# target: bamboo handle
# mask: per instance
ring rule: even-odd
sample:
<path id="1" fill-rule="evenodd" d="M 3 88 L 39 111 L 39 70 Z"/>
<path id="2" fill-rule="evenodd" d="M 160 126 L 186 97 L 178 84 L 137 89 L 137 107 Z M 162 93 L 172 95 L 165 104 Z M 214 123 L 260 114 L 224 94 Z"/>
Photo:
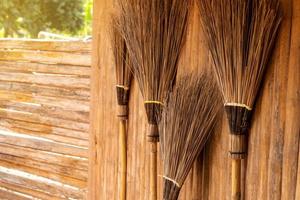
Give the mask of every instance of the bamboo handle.
<path id="1" fill-rule="evenodd" d="M 124 120 L 120 119 L 119 126 L 119 149 L 120 161 L 119 159 L 120 165 L 120 171 L 119 196 L 119 200 L 126 200 L 126 184 L 127 166 L 127 161 L 126 136 L 126 120 Z"/>
<path id="2" fill-rule="evenodd" d="M 151 145 L 150 150 L 151 148 L 150 157 L 150 200 L 157 200 L 157 142 L 151 142 L 150 145 Z"/>
<path id="3" fill-rule="evenodd" d="M 241 160 L 239 159 L 232 159 L 232 192 L 232 200 L 241 200 Z"/>

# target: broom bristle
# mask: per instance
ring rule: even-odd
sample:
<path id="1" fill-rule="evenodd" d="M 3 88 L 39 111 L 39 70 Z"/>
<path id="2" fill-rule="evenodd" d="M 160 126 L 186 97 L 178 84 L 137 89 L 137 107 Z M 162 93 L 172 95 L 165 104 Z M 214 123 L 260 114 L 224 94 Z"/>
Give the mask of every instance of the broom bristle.
<path id="1" fill-rule="evenodd" d="M 132 71 L 138 83 L 144 99 L 148 120 L 150 124 L 157 124 L 157 118 L 155 117 L 160 111 L 169 91 L 172 89 L 176 76 L 179 57 L 184 44 L 188 21 L 188 16 L 190 5 L 190 0 L 129 0 L 119 0 L 121 12 L 120 30 L 126 41 L 132 63 Z"/>
<path id="2" fill-rule="evenodd" d="M 160 140 L 162 155 L 164 174 L 164 200 L 177 200 L 181 188 L 196 158 L 199 154 L 208 138 L 213 131 L 218 114 L 222 107 L 222 101 L 216 84 L 214 84 L 213 78 L 206 73 L 202 73 L 201 75 L 187 75 L 178 80 L 176 85 L 173 91 L 170 95 L 167 105 L 163 112 L 159 126 L 160 130 Z"/>
<path id="3" fill-rule="evenodd" d="M 255 100 L 263 75 L 264 69 L 266 68 L 270 53 L 271 53 L 281 19 L 278 0 L 198 0 L 204 30 L 206 34 L 209 47 L 212 57 L 217 78 L 226 103 L 237 103 L 244 104 L 250 107 L 254 105 Z"/>
<path id="4" fill-rule="evenodd" d="M 119 23 L 118 20 L 119 20 L 117 16 L 116 15 L 112 15 L 112 20 L 110 26 L 111 41 L 114 58 L 115 69 L 116 73 L 116 79 L 117 101 L 119 106 L 126 106 L 128 105 L 130 89 L 132 78 L 132 74 L 129 67 L 131 64 L 128 53 L 126 44 L 124 39 L 120 33 L 118 28 L 117 27 Z M 125 110 L 126 108 L 122 109 L 120 109 L 118 115 L 127 115 L 127 111 Z"/>
<path id="5" fill-rule="evenodd" d="M 200 9 L 202 25 L 207 37 L 208 45 L 212 57 L 214 70 L 222 93 L 232 135 L 237 135 L 237 139 L 232 146 L 232 151 L 239 157 L 245 153 L 246 145 L 241 141 L 245 141 L 245 135 L 250 125 L 251 115 L 251 111 L 254 106 L 256 98 L 263 76 L 267 64 L 274 45 L 275 40 L 281 20 L 280 5 L 279 0 L 198 0 L 198 5 Z"/>

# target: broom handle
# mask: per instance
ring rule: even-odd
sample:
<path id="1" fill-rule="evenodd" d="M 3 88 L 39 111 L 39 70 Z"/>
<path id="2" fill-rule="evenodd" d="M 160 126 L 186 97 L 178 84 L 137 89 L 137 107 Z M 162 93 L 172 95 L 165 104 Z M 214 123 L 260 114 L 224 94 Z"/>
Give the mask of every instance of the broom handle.
<path id="1" fill-rule="evenodd" d="M 119 200 L 126 200 L 126 184 L 127 166 L 127 162 L 126 143 L 126 120 L 122 119 L 120 119 L 119 124 L 119 146 L 120 164 L 120 183 L 119 196 Z"/>
<path id="2" fill-rule="evenodd" d="M 232 159 L 232 200 L 241 200 L 241 159 Z"/>
<path id="3" fill-rule="evenodd" d="M 151 149 L 150 156 L 150 200 L 157 200 L 157 142 L 151 142 L 150 145 L 150 151 Z"/>

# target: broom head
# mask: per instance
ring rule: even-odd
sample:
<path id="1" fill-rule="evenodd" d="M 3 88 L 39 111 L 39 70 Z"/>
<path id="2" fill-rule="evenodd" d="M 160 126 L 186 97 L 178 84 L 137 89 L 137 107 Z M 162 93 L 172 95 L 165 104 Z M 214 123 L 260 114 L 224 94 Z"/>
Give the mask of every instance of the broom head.
<path id="1" fill-rule="evenodd" d="M 126 119 L 128 118 L 128 105 L 129 99 L 130 89 L 132 78 L 132 74 L 130 70 L 131 60 L 130 62 L 129 55 L 127 49 L 126 43 L 124 39 L 120 33 L 118 28 L 117 28 L 119 24 L 119 20 L 118 15 L 114 13 L 113 15 L 112 13 L 112 19 L 110 27 L 111 29 L 111 42 L 113 51 L 115 68 L 116 72 L 116 90 L 117 94 L 118 112 L 118 117 Z"/>
<path id="2" fill-rule="evenodd" d="M 221 100 L 221 96 L 213 79 L 208 73 L 203 73 L 199 75 L 186 75 L 178 81 L 173 91 L 170 95 L 166 107 L 163 112 L 159 127 L 160 127 L 160 141 L 163 161 L 164 177 L 164 187 L 163 194 L 164 200 L 177 200 L 181 188 L 195 160 L 203 148 L 210 135 L 213 131 L 222 106 Z"/>
<path id="3" fill-rule="evenodd" d="M 228 120 L 231 132 L 231 147 L 230 151 L 232 158 L 240 159 L 245 157 L 246 151 L 246 134 L 251 122 L 251 113 L 255 103 L 256 97 L 260 87 L 266 67 L 273 49 L 276 37 L 282 17 L 280 10 L 280 5 L 279 0 L 198 0 L 203 28 L 207 38 L 208 44 L 213 62 L 214 69 L 223 97 Z"/>
<path id="4" fill-rule="evenodd" d="M 148 136 L 150 141 L 158 141 L 158 132 L 155 132 L 164 104 L 169 92 L 171 91 L 176 78 L 178 61 L 186 38 L 186 33 L 188 22 L 189 11 L 191 3 L 190 0 L 127 0 L 118 0 L 121 12 L 120 30 L 126 41 L 128 49 L 132 62 L 132 71 L 137 81 L 145 102 L 145 107 L 148 121 L 152 128 Z"/>

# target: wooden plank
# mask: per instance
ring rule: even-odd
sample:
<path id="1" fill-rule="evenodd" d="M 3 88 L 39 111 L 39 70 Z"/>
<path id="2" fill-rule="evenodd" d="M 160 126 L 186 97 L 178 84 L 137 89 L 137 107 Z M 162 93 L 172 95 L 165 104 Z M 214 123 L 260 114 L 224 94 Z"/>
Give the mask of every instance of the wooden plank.
<path id="1" fill-rule="evenodd" d="M 75 75 L 58 75 L 54 74 L 34 73 L 12 73 L 14 74 L 7 72 L 0 72 L 0 78 L 2 81 L 6 81 L 24 83 L 36 84 L 50 86 L 58 87 L 73 88 L 83 88 L 88 89 L 89 87 L 90 82 L 89 78 L 82 78 Z"/>
<path id="2" fill-rule="evenodd" d="M 55 97 L 59 98 L 70 99 L 88 101 L 90 96 L 90 94 L 89 90 L 80 88 L 66 88 L 49 86 L 41 85 L 26 83 L 3 81 L 0 80 L 0 90 L 3 91 L 7 91 L 21 93 L 26 93 L 30 96 L 34 95 L 50 97 Z"/>
<path id="3" fill-rule="evenodd" d="M 84 185 L 86 185 L 87 175 L 87 171 L 85 171 L 77 169 L 70 169 L 66 167 L 60 166 L 56 164 L 50 164 L 39 161 L 37 161 L 7 154 L 0 153 L 0 162 L 5 163 L 3 162 L 8 163 L 15 165 L 15 166 L 11 168 L 16 168 L 21 165 L 24 166 L 28 167 L 34 170 L 32 174 L 39 173 L 39 171 L 42 171 L 52 173 L 54 174 L 52 175 L 59 175 L 59 177 L 67 178 L 65 177 L 72 178 L 69 180 L 77 180 L 84 181 Z"/>
<path id="4" fill-rule="evenodd" d="M 14 191 L 25 194 L 32 196 L 36 198 L 42 199 L 45 200 L 62 200 L 62 198 L 54 197 L 48 194 L 42 192 L 31 190 L 25 187 L 20 186 L 15 184 L 9 184 L 11 183 L 2 182 L 0 179 L 0 187 L 13 191 Z"/>
<path id="5" fill-rule="evenodd" d="M 283 154 L 284 156 L 283 161 L 282 178 L 283 176 L 282 184 L 281 193 L 282 191 L 281 199 L 300 199 L 300 148 L 300 123 L 299 125 L 300 107 L 299 103 L 300 101 L 300 88 L 295 88 L 300 85 L 300 62 L 299 58 L 300 52 L 300 39 L 299 41 L 300 29 L 299 25 L 300 23 L 300 3 L 296 3 L 294 0 L 294 3 L 290 3 L 290 7 L 293 14 L 289 13 L 289 18 L 290 16 L 292 21 L 291 36 L 290 45 L 291 45 L 289 61 L 288 78 L 286 102 L 286 127 L 284 131 L 284 145 Z"/>
<path id="6" fill-rule="evenodd" d="M 76 75 L 82 77 L 89 77 L 90 75 L 90 67 L 83 66 L 63 65 L 45 64 L 41 63 L 21 62 L 16 62 L 10 61 L 12 62 L 6 61 L 0 61 L 0 71 L 3 72 L 17 72 L 30 73 L 34 72 L 50 74 L 71 75 Z"/>
<path id="7" fill-rule="evenodd" d="M 84 194 L 84 190 L 79 190 L 71 186 L 52 181 L 51 180 L 36 176 L 30 175 L 29 174 L 13 170 L 0 167 L 0 174 L 1 180 L 6 182 L 11 183 L 29 188 L 33 190 L 42 191 L 48 192 L 47 193 L 57 197 L 65 197 L 77 199 L 82 199 Z"/>
<path id="8" fill-rule="evenodd" d="M 81 40 L 75 41 L 51 40 L 31 39 L 9 39 L 1 38 L 0 41 L 0 48 L 3 49 L 19 49 L 47 51 L 53 51 L 74 52 L 80 52 L 89 53 L 91 50 L 91 42 L 79 41 Z"/>
<path id="9" fill-rule="evenodd" d="M 80 122 L 75 122 L 70 120 L 66 120 L 48 117 L 41 116 L 37 114 L 30 113 L 24 112 L 20 112 L 12 110 L 4 109 L 0 108 L 0 117 L 3 118 L 17 120 L 28 122 L 30 122 L 40 124 L 44 124 L 57 127 L 64 128 L 72 130 L 87 132 L 89 128 L 89 124 Z"/>
<path id="10" fill-rule="evenodd" d="M 38 168 L 35 168 L 31 166 L 27 166 L 26 164 L 18 163 L 7 161 L 0 160 L 0 166 L 5 168 L 18 170 L 34 175 L 42 177 L 65 184 L 75 187 L 83 189 L 86 188 L 86 181 L 73 178 L 60 174 L 53 173 L 52 171 L 45 171 Z"/>
<path id="11" fill-rule="evenodd" d="M 21 134 L 15 134 L 10 132 L 4 131 L 0 131 L 0 143 L 14 145 L 27 148 L 30 148 L 34 150 L 39 150 L 49 152 L 57 153 L 67 155 L 76 156 L 86 158 L 87 156 L 87 148 L 80 147 L 68 145 L 63 143 L 58 143 L 50 140 L 46 140 L 41 138 L 35 137 L 31 137 L 27 135 Z"/>
<path id="12" fill-rule="evenodd" d="M 50 117 L 75 121 L 87 123 L 90 121 L 88 121 L 89 117 L 87 112 L 82 112 L 67 110 L 55 107 L 41 105 L 39 104 L 33 104 L 22 102 L 8 101 L 4 101 L 0 99 L 0 108 L 5 109 L 13 110 L 23 112 L 33 113 L 38 114 L 41 116 Z"/>
<path id="13" fill-rule="evenodd" d="M 19 50 L 9 50 L 11 51 L 4 50 L 0 50 L 0 60 L 9 61 L 24 61 L 38 63 L 59 64 L 63 64 L 79 66 L 90 66 L 91 62 L 91 59 L 89 54 L 70 53 L 64 52 L 59 52 L 41 51 Z"/>
<path id="14" fill-rule="evenodd" d="M 77 131 L 56 127 L 55 127 L 43 124 L 36 124 L 34 123 L 17 120 L 5 119 L 2 118 L 0 121 L 1 126 L 3 130 L 13 130 L 14 128 L 19 129 L 23 129 L 21 130 L 26 131 L 27 134 L 37 134 L 41 135 L 43 134 L 56 135 L 70 138 L 70 139 L 74 138 L 75 139 L 84 140 L 88 140 L 88 133 L 86 132 Z"/>
<path id="15" fill-rule="evenodd" d="M 51 97 L 41 96 L 37 94 L 32 94 L 16 92 L 8 90 L 7 91 L 3 90 L 0 90 L 0 100 L 3 101 L 13 101 L 30 103 L 35 104 L 40 104 L 44 106 L 51 107 L 51 109 L 55 109 L 55 107 L 59 107 L 57 109 L 63 108 L 61 109 L 65 110 L 74 111 L 85 112 L 89 112 L 89 102 L 85 101 L 77 100 L 73 100 L 57 97 Z"/>
<path id="16" fill-rule="evenodd" d="M 31 128 L 33 124 L 31 123 L 6 119 L 1 119 L 0 122 L 0 129 L 1 131 L 14 132 L 31 136 L 39 137 L 43 139 L 47 139 L 64 144 L 68 145 L 72 145 L 86 148 L 87 146 L 88 148 L 88 141 L 81 138 L 75 138 L 67 136 L 56 135 L 51 133 L 51 128 L 47 130 L 44 129 L 42 132 L 33 130 L 36 127 Z"/>
<path id="17" fill-rule="evenodd" d="M 49 152 L 42 151 L 30 149 L 31 148 L 24 148 L 19 146 L 0 143 L 0 153 L 4 154 L 8 154 L 13 156 L 20 157 L 25 159 L 32 160 L 44 163 L 53 164 L 60 166 L 65 170 L 69 170 L 72 171 L 72 169 L 76 169 L 80 170 L 87 171 L 88 164 L 87 163 L 87 159 L 76 157 L 70 156 L 66 156 L 61 154 L 57 154 Z"/>
<path id="18" fill-rule="evenodd" d="M 34 198 L 31 198 L 27 196 L 27 197 L 19 193 L 19 194 L 11 190 L 7 190 L 6 188 L 0 187 L 0 196 L 1 200 L 31 200 Z"/>

